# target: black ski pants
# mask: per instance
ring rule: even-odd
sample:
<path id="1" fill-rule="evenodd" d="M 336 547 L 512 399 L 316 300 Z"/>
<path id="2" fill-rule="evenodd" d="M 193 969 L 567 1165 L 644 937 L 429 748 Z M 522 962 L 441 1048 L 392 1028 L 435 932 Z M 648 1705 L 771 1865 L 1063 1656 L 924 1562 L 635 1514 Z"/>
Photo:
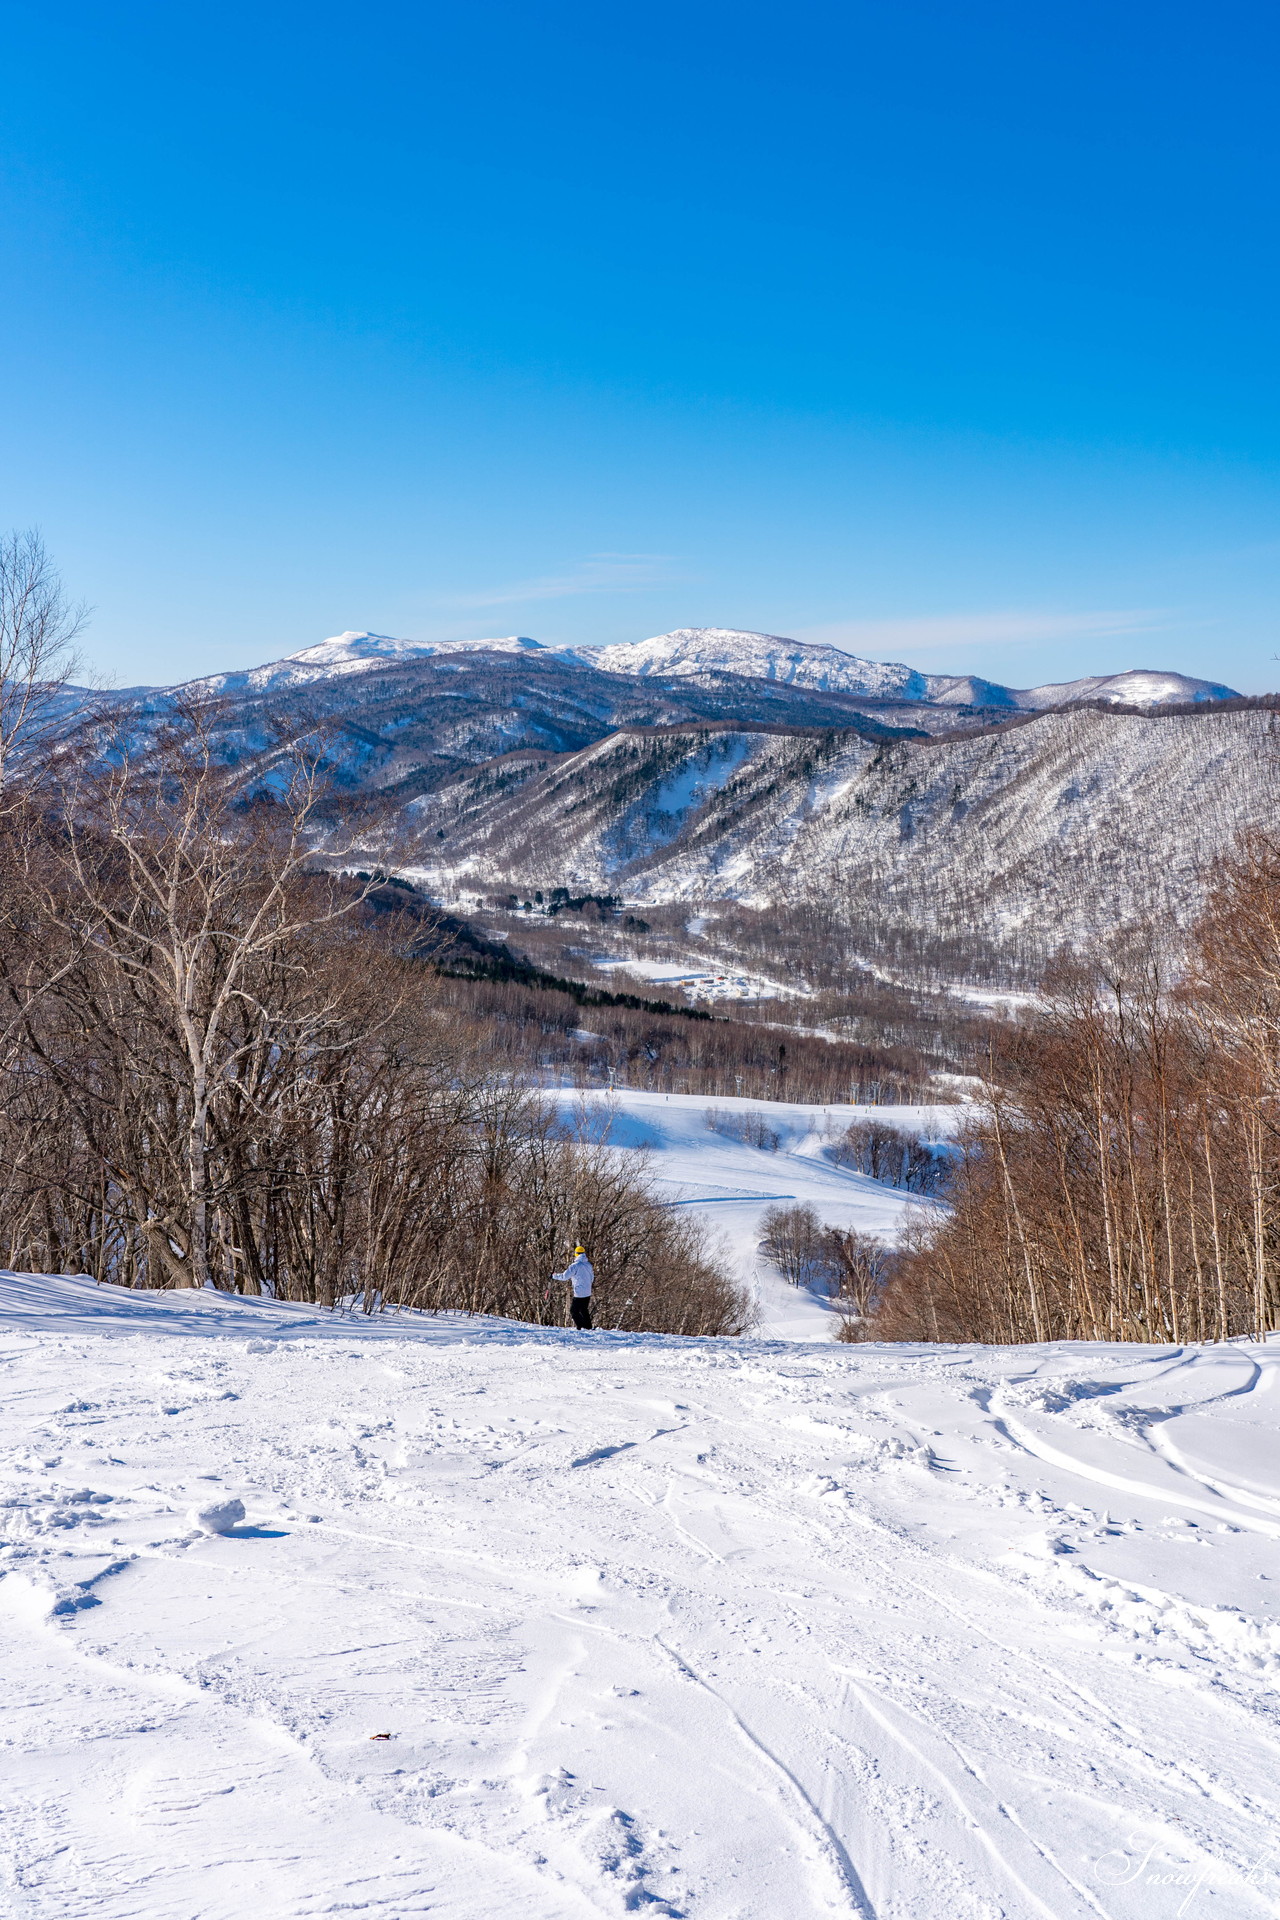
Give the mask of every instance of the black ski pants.
<path id="1" fill-rule="evenodd" d="M 572 1325 L 578 1330 L 592 1330 L 591 1302 L 589 1297 L 575 1297 L 571 1299 L 570 1306 Z"/>

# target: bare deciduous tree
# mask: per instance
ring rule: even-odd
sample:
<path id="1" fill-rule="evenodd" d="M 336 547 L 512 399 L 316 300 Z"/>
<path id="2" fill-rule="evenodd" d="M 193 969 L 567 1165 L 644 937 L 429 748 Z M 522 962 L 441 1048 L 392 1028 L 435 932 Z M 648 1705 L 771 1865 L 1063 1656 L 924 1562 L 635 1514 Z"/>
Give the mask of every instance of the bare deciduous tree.
<path id="1" fill-rule="evenodd" d="M 0 805 L 3 801 L 14 760 L 46 731 L 59 691 L 76 666 L 73 644 L 88 618 L 88 608 L 68 602 L 60 575 L 36 529 L 0 536 Z"/>
<path id="2" fill-rule="evenodd" d="M 894 1256 L 893 1250 L 875 1236 L 852 1228 L 828 1228 L 824 1237 L 837 1278 L 836 1305 L 841 1318 L 836 1338 L 850 1342 L 862 1339 L 873 1309 L 891 1274 Z"/>
<path id="3" fill-rule="evenodd" d="M 1192 971 L 1172 984 L 1165 975 L 1157 939 L 1116 967 L 1079 970 L 1059 982 L 1043 1012 L 995 1056 L 979 1120 L 962 1144 L 948 1196 L 952 1207 L 930 1234 L 896 1261 L 877 1321 L 877 1337 L 1009 1341 L 1056 1339 L 1172 1341 L 1223 1339 L 1280 1325 L 1280 837 L 1253 831 L 1223 864 L 1194 937 Z"/>
<path id="4" fill-rule="evenodd" d="M 591 1244 L 600 1282 L 600 1325 L 700 1334 L 739 1333 L 749 1321 L 749 1304 L 702 1253 L 693 1227 L 659 1207 L 618 1156 L 573 1140 L 437 1003 L 438 977 L 423 960 L 424 919 L 371 910 L 380 880 L 352 881 L 320 815 L 321 762 L 296 746 L 235 767 L 216 756 L 201 711 L 192 709 L 153 745 L 136 749 L 127 729 L 99 728 L 83 778 L 26 815 L 22 860 L 10 862 L 10 939 L 0 943 L 0 990 L 13 1039 L 8 1073 L 0 1078 L 0 1261 L 135 1286 L 207 1286 L 327 1305 L 414 1306 L 556 1319 L 546 1282 L 572 1232 Z"/>
<path id="5" fill-rule="evenodd" d="M 317 753 L 296 754 L 257 804 L 245 802 L 243 770 L 222 764 L 214 755 L 208 712 L 196 705 L 176 712 L 173 724 L 136 758 L 125 734 L 70 795 L 63 821 L 70 885 L 49 902 L 70 941 L 90 943 L 107 978 L 150 1006 L 157 1029 L 173 1031 L 180 1043 L 181 1080 L 173 1095 L 184 1118 L 185 1217 L 155 1220 L 156 1248 L 198 1287 L 211 1286 L 210 1226 L 215 1187 L 210 1175 L 210 1130 L 214 1108 L 236 1089 L 243 1103 L 250 1066 L 311 1045 L 331 1012 L 325 1000 L 269 992 L 269 981 L 302 961 L 307 937 L 352 915 L 377 882 L 354 889 L 315 867 L 315 814 L 325 787 Z"/>

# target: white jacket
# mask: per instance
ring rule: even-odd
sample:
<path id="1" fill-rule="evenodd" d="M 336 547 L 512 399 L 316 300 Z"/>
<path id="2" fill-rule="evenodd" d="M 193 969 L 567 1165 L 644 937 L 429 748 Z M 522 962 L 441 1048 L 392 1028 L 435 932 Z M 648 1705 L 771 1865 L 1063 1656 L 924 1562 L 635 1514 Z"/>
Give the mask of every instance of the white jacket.
<path id="1" fill-rule="evenodd" d="M 582 1254 L 573 1259 L 563 1272 L 553 1274 L 552 1278 L 557 1281 L 571 1282 L 574 1298 L 587 1298 L 591 1296 L 594 1277 L 594 1270 L 586 1255 Z"/>

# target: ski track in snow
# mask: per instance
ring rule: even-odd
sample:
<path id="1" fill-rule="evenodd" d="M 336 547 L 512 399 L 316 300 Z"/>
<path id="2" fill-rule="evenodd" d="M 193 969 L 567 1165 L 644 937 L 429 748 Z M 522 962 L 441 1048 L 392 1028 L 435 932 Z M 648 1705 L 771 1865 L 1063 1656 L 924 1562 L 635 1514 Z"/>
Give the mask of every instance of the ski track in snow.
<path id="1" fill-rule="evenodd" d="M 1278 1912 L 1280 1468 L 1280 1343 L 1181 1350 L 1070 1346 L 993 1350 L 585 1335 L 454 1317 L 354 1319 L 215 1295 L 133 1295 L 70 1278 L 0 1277 L 0 1625 L 4 1676 L 0 1911 L 30 1920 L 209 1920 L 341 1914 L 578 1920 L 635 1913 L 706 1920 L 1171 1920 L 1184 1913 L 1242 1920 Z M 247 1520 L 221 1538 L 191 1527 L 190 1509 L 238 1496 Z"/>

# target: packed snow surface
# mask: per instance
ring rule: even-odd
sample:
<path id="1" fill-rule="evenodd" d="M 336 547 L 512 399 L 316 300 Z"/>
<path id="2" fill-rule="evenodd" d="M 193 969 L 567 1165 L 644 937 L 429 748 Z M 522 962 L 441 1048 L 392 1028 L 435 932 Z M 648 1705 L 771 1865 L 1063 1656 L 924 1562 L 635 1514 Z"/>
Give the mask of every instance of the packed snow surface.
<path id="1" fill-rule="evenodd" d="M 36 1920 L 210 1920 L 341 1914 L 566 1920 L 637 1913 L 705 1920 L 1142 1920 L 1275 1914 L 1280 1891 L 1276 1851 L 1280 1344 L 1205 1349 L 848 1347 L 576 1333 L 454 1318 L 370 1320 L 208 1294 L 132 1294 L 72 1278 L 1 1276 L 0 1613 L 5 1691 L 0 1879 L 4 1914 Z M 188 1511 L 239 1499 L 247 1517 L 219 1536 L 191 1525 Z"/>

